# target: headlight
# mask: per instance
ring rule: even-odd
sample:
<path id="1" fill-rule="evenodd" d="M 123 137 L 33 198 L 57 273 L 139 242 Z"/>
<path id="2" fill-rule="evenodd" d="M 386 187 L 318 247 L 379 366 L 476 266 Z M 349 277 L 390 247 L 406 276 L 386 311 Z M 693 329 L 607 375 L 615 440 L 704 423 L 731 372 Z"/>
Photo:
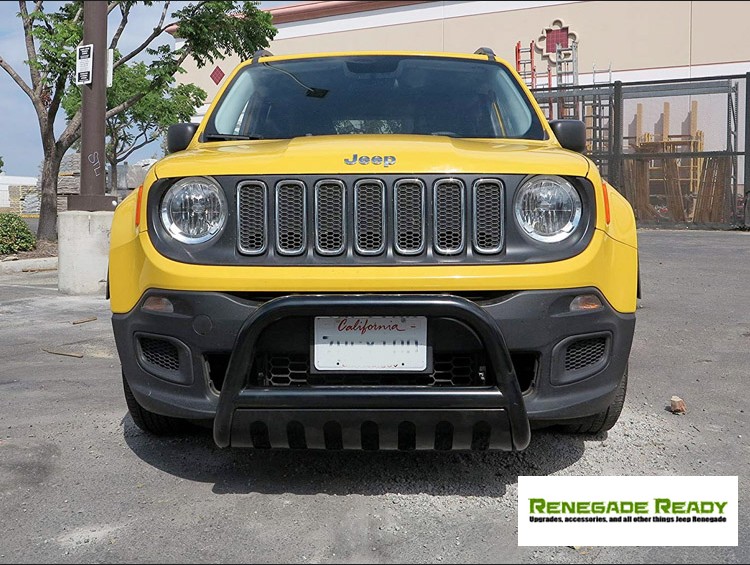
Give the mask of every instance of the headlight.
<path id="1" fill-rule="evenodd" d="M 582 213 L 582 204 L 580 196 L 575 188 L 565 179 L 555 176 L 535 176 L 524 183 L 518 190 L 515 196 L 514 209 L 514 215 L 517 223 L 525 234 L 537 241 L 547 243 L 561 242 L 570 236 L 579 225 Z"/>
<path id="2" fill-rule="evenodd" d="M 172 237 L 181 242 L 189 244 L 196 244 L 206 242 L 222 231 L 227 219 L 227 205 L 223 190 L 215 181 L 204 177 L 191 177 L 180 180 L 169 189 L 162 200 L 160 210 L 162 222 L 165 228 Z"/>

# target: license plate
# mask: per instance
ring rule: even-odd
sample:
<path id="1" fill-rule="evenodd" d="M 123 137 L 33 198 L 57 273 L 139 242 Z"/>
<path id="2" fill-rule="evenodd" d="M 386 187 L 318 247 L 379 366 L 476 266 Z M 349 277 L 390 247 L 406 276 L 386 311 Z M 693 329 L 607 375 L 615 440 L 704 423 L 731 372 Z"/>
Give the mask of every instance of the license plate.
<path id="1" fill-rule="evenodd" d="M 350 316 L 348 317 L 316 317 L 314 323 L 314 365 L 317 370 L 326 371 L 422 371 L 427 368 L 427 317 L 382 317 Z"/>

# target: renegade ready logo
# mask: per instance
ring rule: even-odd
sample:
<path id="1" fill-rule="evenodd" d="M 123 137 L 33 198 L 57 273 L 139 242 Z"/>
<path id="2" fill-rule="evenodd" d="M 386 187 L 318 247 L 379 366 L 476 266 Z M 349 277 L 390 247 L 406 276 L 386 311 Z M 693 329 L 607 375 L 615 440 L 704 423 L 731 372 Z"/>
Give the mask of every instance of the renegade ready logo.
<path id="1" fill-rule="evenodd" d="M 351 166 L 356 164 L 365 165 L 371 164 L 376 165 L 382 165 L 386 168 L 396 163 L 396 157 L 388 155 L 384 156 L 368 156 L 364 155 L 360 156 L 358 154 L 354 153 L 350 159 L 344 158 L 344 163 Z"/>

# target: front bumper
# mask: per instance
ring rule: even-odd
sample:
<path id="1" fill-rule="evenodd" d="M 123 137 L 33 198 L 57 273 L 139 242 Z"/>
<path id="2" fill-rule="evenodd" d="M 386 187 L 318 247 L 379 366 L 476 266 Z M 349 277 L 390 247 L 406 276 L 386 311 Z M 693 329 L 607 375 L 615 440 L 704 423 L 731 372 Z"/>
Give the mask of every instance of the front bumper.
<path id="1" fill-rule="evenodd" d="M 363 433 L 358 441 L 351 431 L 376 426 L 379 449 L 403 447 L 403 435 L 396 424 L 410 421 L 417 427 L 407 445 L 416 448 L 437 446 L 437 440 L 420 433 L 421 423 L 434 431 L 439 424 L 453 428 L 453 449 L 476 447 L 477 441 L 490 448 L 522 449 L 526 442 L 527 417 L 533 423 L 574 419 L 602 412 L 610 405 L 627 364 L 635 323 L 634 315 L 615 312 L 596 289 L 586 288 L 548 291 L 527 291 L 503 294 L 492 299 L 475 302 L 449 295 L 295 295 L 263 303 L 244 296 L 212 292 L 148 291 L 130 313 L 113 315 L 115 337 L 124 373 L 138 402 L 148 410 L 173 417 L 214 420 L 216 441 L 219 445 L 300 446 L 289 431 L 301 424 L 305 431 L 305 446 L 336 445 L 366 447 Z M 474 333 L 481 341 L 496 379 L 489 387 L 396 387 L 306 386 L 294 387 L 246 386 L 256 340 L 265 333 L 280 349 L 309 347 L 309 333 L 292 334 L 272 325 L 288 316 L 343 315 L 426 315 L 437 324 L 447 319 L 457 320 L 457 342 Z M 158 367 L 144 358 L 143 339 L 173 344 L 172 366 Z M 575 296 L 591 293 L 599 295 L 605 307 L 595 312 L 571 313 L 568 306 Z M 165 296 L 176 306 L 171 314 L 146 311 L 140 307 L 149 296 Z M 592 363 L 575 364 L 582 345 L 596 343 L 598 357 Z M 443 342 L 451 340 L 450 330 L 436 326 Z M 217 356 L 227 359 L 232 353 L 228 370 L 215 362 Z M 494 431 L 477 440 L 477 429 L 488 426 Z M 326 432 L 326 424 L 334 420 L 341 429 Z M 403 421 L 405 413 L 414 417 Z"/>

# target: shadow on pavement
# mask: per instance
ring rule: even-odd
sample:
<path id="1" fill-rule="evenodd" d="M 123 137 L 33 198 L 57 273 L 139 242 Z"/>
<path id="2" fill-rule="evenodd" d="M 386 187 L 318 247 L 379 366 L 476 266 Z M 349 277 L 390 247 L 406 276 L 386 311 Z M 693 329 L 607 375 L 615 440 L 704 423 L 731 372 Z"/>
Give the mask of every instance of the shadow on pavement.
<path id="1" fill-rule="evenodd" d="M 198 429 L 193 435 L 176 438 L 159 438 L 147 435 L 134 425 L 127 414 L 122 421 L 125 440 L 132 451 L 146 463 L 169 474 L 188 480 L 214 484 L 213 492 L 218 494 L 279 493 L 345 495 L 419 494 L 503 497 L 508 485 L 516 483 L 518 475 L 547 475 L 568 467 L 580 459 L 584 452 L 584 440 L 592 437 L 559 434 L 544 430 L 533 431 L 531 445 L 521 453 L 493 452 L 384 452 L 227 449 L 220 449 L 214 444 L 211 429 Z"/>

